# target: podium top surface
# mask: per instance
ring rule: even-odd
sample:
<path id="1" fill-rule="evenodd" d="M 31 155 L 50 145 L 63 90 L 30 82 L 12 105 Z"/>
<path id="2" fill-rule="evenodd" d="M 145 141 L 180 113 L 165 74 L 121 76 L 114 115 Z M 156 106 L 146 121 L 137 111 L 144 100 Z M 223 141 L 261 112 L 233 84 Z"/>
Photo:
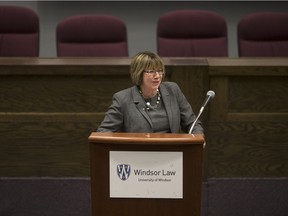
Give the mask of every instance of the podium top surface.
<path id="1" fill-rule="evenodd" d="M 175 134 L 167 133 L 163 134 L 151 133 L 109 133 L 111 132 L 106 133 L 92 132 L 88 139 L 90 143 L 104 143 L 131 144 L 161 144 L 166 144 L 164 145 L 171 144 L 204 144 L 204 136 L 201 134 Z"/>

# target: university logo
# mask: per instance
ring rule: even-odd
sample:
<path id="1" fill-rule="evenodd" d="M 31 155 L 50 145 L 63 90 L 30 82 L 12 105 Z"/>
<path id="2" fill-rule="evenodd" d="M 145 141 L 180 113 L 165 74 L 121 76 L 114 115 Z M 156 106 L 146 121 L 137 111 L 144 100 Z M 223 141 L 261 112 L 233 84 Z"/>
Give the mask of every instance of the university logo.
<path id="1" fill-rule="evenodd" d="M 131 170 L 131 166 L 128 164 L 121 164 L 117 165 L 117 173 L 119 178 L 124 181 L 128 179 L 130 175 Z"/>

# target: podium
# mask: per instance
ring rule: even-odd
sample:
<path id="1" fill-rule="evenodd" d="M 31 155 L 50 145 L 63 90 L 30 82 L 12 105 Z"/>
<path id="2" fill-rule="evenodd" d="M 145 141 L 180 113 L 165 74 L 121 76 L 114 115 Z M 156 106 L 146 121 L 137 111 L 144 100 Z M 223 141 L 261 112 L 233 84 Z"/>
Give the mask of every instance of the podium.
<path id="1" fill-rule="evenodd" d="M 125 133 L 98 133 L 94 132 L 88 137 L 90 152 L 91 190 L 91 198 L 92 216 L 157 216 L 161 215 L 166 216 L 200 216 L 201 204 L 202 170 L 202 165 L 204 141 L 203 135 L 183 134 Z M 109 153 L 117 151 L 130 152 L 183 152 L 183 196 L 181 199 L 165 198 L 110 198 L 110 188 Z"/>

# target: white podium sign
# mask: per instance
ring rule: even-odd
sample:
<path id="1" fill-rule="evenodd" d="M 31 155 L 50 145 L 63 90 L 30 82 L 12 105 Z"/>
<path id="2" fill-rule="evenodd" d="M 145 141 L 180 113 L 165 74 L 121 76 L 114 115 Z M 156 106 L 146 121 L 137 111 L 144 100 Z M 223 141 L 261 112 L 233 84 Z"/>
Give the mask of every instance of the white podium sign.
<path id="1" fill-rule="evenodd" d="M 132 151 L 109 151 L 110 173 L 110 198 L 162 198 L 183 199 L 183 152 L 154 152 Z"/>

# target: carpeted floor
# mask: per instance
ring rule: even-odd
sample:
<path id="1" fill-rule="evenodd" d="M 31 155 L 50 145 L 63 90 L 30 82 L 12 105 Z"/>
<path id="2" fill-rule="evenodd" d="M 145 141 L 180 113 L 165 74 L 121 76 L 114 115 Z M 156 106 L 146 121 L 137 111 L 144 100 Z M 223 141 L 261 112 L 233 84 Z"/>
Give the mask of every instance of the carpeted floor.
<path id="1" fill-rule="evenodd" d="M 0 216 L 91 216 L 90 193 L 90 178 L 2 178 L 0 180 Z M 202 216 L 288 216 L 288 178 L 212 178 L 203 183 L 202 196 Z"/>

